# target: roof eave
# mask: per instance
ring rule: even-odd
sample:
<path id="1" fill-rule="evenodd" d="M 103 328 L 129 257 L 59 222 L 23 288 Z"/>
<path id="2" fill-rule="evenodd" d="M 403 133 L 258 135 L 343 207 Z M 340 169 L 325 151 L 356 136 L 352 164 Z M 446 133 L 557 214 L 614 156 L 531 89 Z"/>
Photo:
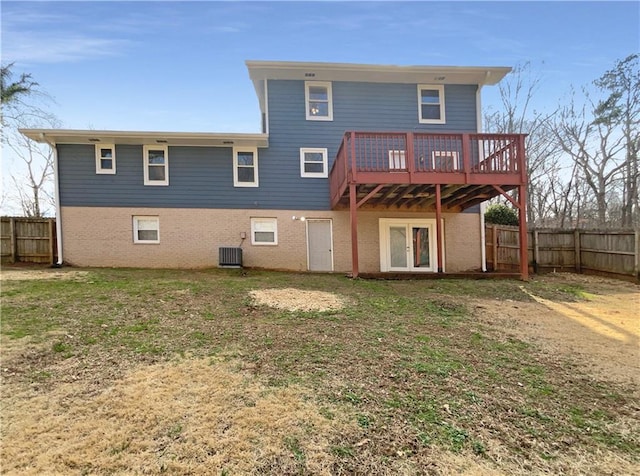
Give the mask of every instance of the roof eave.
<path id="1" fill-rule="evenodd" d="M 254 85 L 258 88 L 258 82 L 264 79 L 282 79 L 352 81 L 416 83 L 468 84 L 487 85 L 494 85 L 502 79 L 511 71 L 511 67 L 475 66 L 466 67 L 460 66 L 408 66 L 335 63 L 271 61 L 249 60 L 245 62 Z"/>
<path id="2" fill-rule="evenodd" d="M 268 134 L 236 133 L 175 132 L 149 131 L 82 130 L 56 129 L 26 129 L 18 129 L 23 135 L 37 142 L 56 144 L 84 144 L 107 143 L 146 145 L 194 146 L 224 147 L 243 146 L 268 147 Z"/>

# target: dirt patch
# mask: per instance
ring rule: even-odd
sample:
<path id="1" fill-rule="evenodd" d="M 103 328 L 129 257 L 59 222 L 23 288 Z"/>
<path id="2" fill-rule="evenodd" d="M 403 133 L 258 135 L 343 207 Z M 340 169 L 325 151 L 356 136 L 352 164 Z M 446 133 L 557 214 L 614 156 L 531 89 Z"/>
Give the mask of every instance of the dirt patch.
<path id="1" fill-rule="evenodd" d="M 335 294 L 327 292 L 302 290 L 293 288 L 283 288 L 281 289 L 274 289 L 254 290 L 249 293 L 256 303 L 260 305 L 264 305 L 280 309 L 292 311 L 324 311 L 339 310 L 344 307 L 344 300 Z"/>
<path id="2" fill-rule="evenodd" d="M 85 271 L 68 269 L 64 270 L 44 269 L 32 269 L 10 268 L 3 267 L 0 273 L 0 280 L 5 281 L 37 280 L 60 279 L 77 279 L 81 280 L 86 278 L 89 272 Z"/>
<path id="3" fill-rule="evenodd" d="M 557 276 L 544 276 L 539 279 L 555 282 L 578 284 L 585 290 L 585 296 L 575 302 L 552 301 L 540 297 L 530 291 L 525 291 L 535 302 L 474 300 L 475 314 L 482 323 L 489 324 L 498 330 L 526 341 L 532 341 L 549 352 L 581 359 L 586 367 L 586 372 L 592 371 L 600 378 L 638 385 L 640 381 L 640 290 L 636 284 L 590 276 L 564 274 Z"/>
<path id="4" fill-rule="evenodd" d="M 1 450 L 4 474 L 67 474 L 75 472 L 138 473 L 207 474 L 243 474 L 272 467 L 292 473 L 301 461 L 312 474 L 328 474 L 332 460 L 330 441 L 341 425 L 322 416 L 319 410 L 300 389 L 292 388 L 267 388 L 245 373 L 238 372 L 232 365 L 220 363 L 213 365 L 204 359 L 154 365 L 137 369 L 96 396 L 87 399 L 80 383 L 60 385 L 48 395 L 28 395 L 18 392 L 7 398 L 10 390 L 5 388 L 5 407 L 3 411 L 3 445 Z"/>

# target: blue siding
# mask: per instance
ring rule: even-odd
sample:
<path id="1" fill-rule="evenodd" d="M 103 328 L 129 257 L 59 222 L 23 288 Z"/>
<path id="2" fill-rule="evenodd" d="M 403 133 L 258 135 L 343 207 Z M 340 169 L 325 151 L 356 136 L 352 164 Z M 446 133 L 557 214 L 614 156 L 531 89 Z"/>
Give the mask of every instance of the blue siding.
<path id="1" fill-rule="evenodd" d="M 329 208 L 329 179 L 300 178 L 299 149 L 303 147 L 327 147 L 330 169 L 345 131 L 350 130 L 379 131 L 429 131 L 476 132 L 476 85 L 445 85 L 446 124 L 418 124 L 417 85 L 411 84 L 333 82 L 333 121 L 306 121 L 305 115 L 304 81 L 272 80 L 268 83 L 269 99 L 269 149 L 258 149 L 259 188 L 233 187 L 233 160 L 231 148 L 198 147 L 169 147 L 169 186 L 143 186 L 143 146 L 116 145 L 116 175 L 95 174 L 95 154 L 93 145 L 58 145 L 61 206 L 104 206 L 267 209 L 297 209 L 320 210 Z"/>
<path id="2" fill-rule="evenodd" d="M 419 124 L 417 84 L 407 84 L 332 82 L 333 106 L 333 121 L 306 121 L 305 114 L 304 81 L 282 80 L 271 80 L 268 85 L 269 99 L 269 149 L 261 152 L 261 156 L 278 162 L 278 173 L 273 178 L 276 185 L 273 190 L 273 197 L 278 205 L 273 208 L 290 208 L 290 197 L 295 196 L 303 205 L 299 208 L 314 209 L 329 209 L 328 179 L 317 179 L 301 178 L 299 168 L 299 149 L 303 147 L 328 147 L 329 169 L 332 164 L 344 134 L 347 130 L 370 131 L 381 131 L 476 132 L 476 85 L 455 85 L 445 86 L 445 108 L 446 124 Z"/>
<path id="3" fill-rule="evenodd" d="M 267 187 L 237 188 L 233 186 L 233 160 L 231 148 L 202 147 L 169 147 L 168 157 L 169 165 L 169 186 L 145 186 L 143 175 L 143 146 L 116 145 L 116 175 L 95 174 L 95 154 L 93 145 L 58 145 L 58 153 L 60 176 L 60 198 L 62 206 L 118 206 L 208 208 L 266 208 L 264 203 L 269 200 Z M 268 169 L 259 156 L 259 171 L 262 179 L 262 168 Z"/>

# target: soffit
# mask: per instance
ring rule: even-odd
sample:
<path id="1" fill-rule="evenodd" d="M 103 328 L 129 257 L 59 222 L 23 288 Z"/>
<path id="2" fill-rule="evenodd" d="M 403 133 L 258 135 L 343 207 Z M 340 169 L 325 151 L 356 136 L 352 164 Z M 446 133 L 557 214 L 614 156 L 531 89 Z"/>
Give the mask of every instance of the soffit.
<path id="1" fill-rule="evenodd" d="M 268 147 L 268 134 L 218 133 L 193 133 L 171 132 L 141 131 L 113 131 L 81 130 L 49 129 L 20 129 L 20 132 L 30 139 L 43 143 L 66 144 L 93 144 L 97 143 L 110 144 L 151 145 L 185 146 L 228 147 L 238 146 L 245 147 Z"/>

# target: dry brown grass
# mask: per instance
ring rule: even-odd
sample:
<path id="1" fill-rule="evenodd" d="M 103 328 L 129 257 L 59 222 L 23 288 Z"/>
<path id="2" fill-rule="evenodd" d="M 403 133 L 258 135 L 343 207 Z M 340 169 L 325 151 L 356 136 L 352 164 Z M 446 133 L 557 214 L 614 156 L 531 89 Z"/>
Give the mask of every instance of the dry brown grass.
<path id="1" fill-rule="evenodd" d="M 163 471 L 173 474 L 245 474 L 268 471 L 271 466 L 294 473 L 301 464 L 314 474 L 329 474 L 333 460 L 329 447 L 337 432 L 345 430 L 348 425 L 335 417 L 333 421 L 322 416 L 319 409 L 301 388 L 268 388 L 230 363 L 211 363 L 201 358 L 138 368 L 97 395 L 87 398 L 82 383 L 61 385 L 46 395 L 15 394 L 5 403 L 2 457 L 4 474 L 31 474 L 108 473 L 154 474 Z"/>
<path id="2" fill-rule="evenodd" d="M 153 270 L 88 270 L 72 279 L 43 279 L 35 278 L 3 281 L 1 346 L 2 416 L 2 474 L 308 474 L 426 475 L 638 474 L 640 414 L 635 382 L 594 371 L 584 364 L 597 357 L 633 370 L 635 363 L 616 360 L 622 345 L 633 355 L 634 306 L 639 288 L 609 280 L 586 280 L 563 276 L 538 278 L 530 283 L 448 281 L 418 282 L 352 281 L 338 276 L 256 272 Z M 582 340 L 598 344 L 596 354 L 587 355 L 594 345 L 576 346 Z"/>

